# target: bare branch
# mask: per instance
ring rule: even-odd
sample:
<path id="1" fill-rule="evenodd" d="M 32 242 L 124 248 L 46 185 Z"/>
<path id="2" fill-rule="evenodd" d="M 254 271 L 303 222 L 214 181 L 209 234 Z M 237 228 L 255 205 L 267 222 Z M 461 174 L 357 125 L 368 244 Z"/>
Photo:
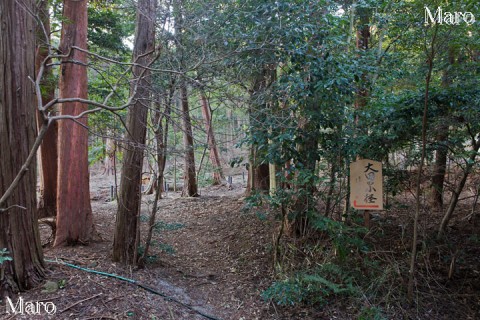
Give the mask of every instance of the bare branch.
<path id="1" fill-rule="evenodd" d="M 5 192 L 0 199 L 0 210 L 4 211 L 7 209 L 2 209 L 2 207 L 18 185 L 25 174 L 28 171 L 31 164 L 36 155 L 37 151 L 40 146 L 43 139 L 52 121 L 48 121 L 43 123 L 39 133 L 31 150 L 25 162 L 22 166 L 16 177 Z"/>
<path id="2" fill-rule="evenodd" d="M 2 213 L 10 210 L 14 208 L 19 208 L 23 210 L 27 210 L 27 208 L 19 205 L 13 205 L 11 206 L 10 206 L 6 208 L 0 208 L 0 213 Z"/>
<path id="3" fill-rule="evenodd" d="M 36 80 L 30 79 L 34 84 L 37 100 L 37 109 L 41 112 L 43 120 L 42 125 L 28 156 L 21 168 L 12 182 L 0 199 L 0 212 L 4 212 L 9 209 L 20 205 L 14 205 L 7 208 L 2 208 L 8 199 L 12 194 L 29 168 L 35 158 L 37 152 L 48 129 L 53 121 L 64 120 L 77 120 L 88 114 L 104 110 L 113 111 L 111 112 L 122 110 L 131 105 L 136 93 L 140 79 L 142 79 L 146 69 L 143 69 L 139 76 L 136 80 L 130 97 L 126 104 L 119 107 L 112 107 L 107 105 L 108 99 L 112 95 L 108 95 L 103 104 L 92 100 L 77 98 L 65 98 L 61 99 L 57 98 L 50 101 L 47 104 L 43 105 L 41 94 L 40 82 L 43 76 L 47 62 L 51 59 L 57 59 L 66 58 L 71 55 L 71 49 L 67 55 L 50 55 L 46 57 L 42 63 L 38 72 Z M 66 102 L 78 102 L 95 106 L 96 108 L 85 111 L 75 116 L 68 115 L 52 116 L 45 115 L 47 111 L 56 104 Z M 158 58 L 158 54 L 150 63 L 149 66 Z"/>

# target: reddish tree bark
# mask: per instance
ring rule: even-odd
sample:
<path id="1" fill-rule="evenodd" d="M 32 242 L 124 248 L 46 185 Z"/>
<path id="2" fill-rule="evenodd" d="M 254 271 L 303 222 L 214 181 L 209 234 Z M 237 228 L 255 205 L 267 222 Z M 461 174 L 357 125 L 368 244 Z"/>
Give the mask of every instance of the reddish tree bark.
<path id="1" fill-rule="evenodd" d="M 138 4 L 137 10 L 135 39 L 133 57 L 138 65 L 133 68 L 134 83 L 138 81 L 135 92 L 133 84 L 131 94 L 134 94 L 134 105 L 128 110 L 126 124 L 128 134 L 126 138 L 128 142 L 124 155 L 121 178 L 113 250 L 113 260 L 125 264 L 136 265 L 138 261 L 138 244 L 140 236 L 139 223 L 141 201 L 141 181 L 146 133 L 150 87 L 150 81 L 149 72 L 141 66 L 149 66 L 151 59 L 151 53 L 155 46 L 155 0 L 140 0 Z"/>
<path id="2" fill-rule="evenodd" d="M 40 195 L 38 205 L 38 217 L 42 218 L 56 215 L 57 168 L 57 143 L 58 123 L 53 121 L 50 125 L 43 139 L 39 152 L 39 158 Z M 49 53 L 48 47 L 50 40 L 50 20 L 48 10 L 48 1 L 40 1 L 38 9 L 39 18 L 43 25 L 37 26 L 37 45 L 35 63 L 36 70 L 37 72 Z M 44 104 L 50 101 L 54 98 L 55 87 L 51 79 L 52 76 L 51 67 L 46 67 L 41 81 L 42 91 L 42 100 Z M 37 121 L 37 128 L 39 129 L 44 119 L 38 109 L 36 113 Z"/>
<path id="3" fill-rule="evenodd" d="M 209 156 L 214 171 L 213 174 L 213 185 L 217 185 L 221 184 L 224 177 L 217 146 L 215 138 L 212 124 L 211 113 L 209 103 L 207 98 L 204 92 L 201 92 L 202 112 L 204 118 L 207 135 L 208 146 L 210 151 Z"/>
<path id="4" fill-rule="evenodd" d="M 59 121 L 58 136 L 57 224 L 54 246 L 82 244 L 87 244 L 91 239 L 94 231 L 89 188 L 88 153 L 88 132 L 86 128 L 88 118 L 84 116 L 76 122 L 68 120 Z M 63 20 L 60 49 L 63 54 L 70 54 L 62 62 L 59 85 L 59 98 L 80 98 L 87 99 L 87 69 L 83 64 L 87 62 L 86 54 L 77 50 L 72 50 L 72 45 L 85 49 L 87 48 L 87 0 L 64 0 L 63 9 Z M 60 115 L 77 115 L 86 110 L 88 105 L 77 102 L 68 102 L 60 105 Z"/>
<path id="5" fill-rule="evenodd" d="M 32 84 L 29 78 L 34 78 L 35 68 L 34 62 L 35 56 L 35 26 L 33 14 L 36 3 L 32 0 L 22 1 L 0 1 L 0 24 L 2 28 L 0 35 L 0 192 L 0 198 L 2 198 L 16 176 L 22 169 L 33 147 L 36 135 L 35 114 L 36 101 Z M 5 248 L 10 252 L 6 255 L 11 257 L 14 261 L 6 261 L 1 265 L 0 276 L 0 299 L 14 292 L 26 290 L 38 284 L 44 276 L 43 267 L 43 258 L 38 229 L 36 202 L 36 162 L 32 161 L 13 193 L 0 204 L 0 249 Z"/>

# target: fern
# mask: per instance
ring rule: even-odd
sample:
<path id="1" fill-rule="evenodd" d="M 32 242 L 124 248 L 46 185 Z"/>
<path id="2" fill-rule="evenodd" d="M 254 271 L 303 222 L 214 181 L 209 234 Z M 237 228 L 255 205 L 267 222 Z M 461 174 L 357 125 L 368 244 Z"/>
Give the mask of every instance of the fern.
<path id="1" fill-rule="evenodd" d="M 185 227 L 185 225 L 181 223 L 167 223 L 163 221 L 159 221 L 155 223 L 154 228 L 157 231 L 172 231 L 180 229 L 184 227 Z"/>
<path id="2" fill-rule="evenodd" d="M 285 280 L 275 282 L 266 290 L 262 294 L 263 299 L 271 299 L 280 305 L 293 305 L 298 303 L 315 304 L 323 304 L 327 303 L 329 298 L 333 296 L 346 295 L 354 295 L 357 291 L 353 285 L 351 278 L 343 274 L 341 269 L 334 265 L 330 265 L 324 269 L 320 268 L 316 273 L 307 274 L 305 273 L 299 273 L 293 277 Z M 329 279 L 332 275 L 336 281 Z"/>
<path id="3" fill-rule="evenodd" d="M 284 281 L 274 282 L 269 288 L 264 291 L 261 295 L 265 300 L 271 299 L 279 305 L 293 305 L 302 302 L 305 296 L 305 292 L 298 283 L 293 280 L 288 279 Z"/>

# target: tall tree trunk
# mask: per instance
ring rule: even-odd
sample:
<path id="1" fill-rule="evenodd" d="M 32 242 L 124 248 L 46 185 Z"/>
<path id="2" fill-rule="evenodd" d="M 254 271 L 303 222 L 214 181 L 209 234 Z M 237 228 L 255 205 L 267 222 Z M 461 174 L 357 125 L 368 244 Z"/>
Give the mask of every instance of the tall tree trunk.
<path id="1" fill-rule="evenodd" d="M 201 90 L 202 113 L 204 118 L 207 135 L 208 144 L 209 150 L 209 157 L 214 170 L 213 175 L 213 185 L 220 185 L 224 177 L 218 150 L 215 138 L 213 129 L 211 112 L 209 103 L 205 93 Z"/>
<path id="2" fill-rule="evenodd" d="M 25 0 L 21 2 L 15 1 L 0 1 L 0 24 L 2 28 L 0 35 L 0 191 L 0 197 L 2 197 L 26 161 L 34 144 L 36 134 L 35 115 L 35 99 L 33 86 L 29 78 L 34 79 L 35 69 L 35 28 L 34 17 L 31 12 L 35 12 L 35 2 L 31 0 Z M 6 248 L 13 261 L 5 261 L 0 269 L 0 295 L 2 299 L 13 292 L 22 291 L 33 287 L 39 283 L 44 276 L 43 256 L 38 230 L 36 200 L 36 164 L 33 160 L 25 173 L 21 181 L 6 200 L 0 204 L 0 248 Z"/>
<path id="3" fill-rule="evenodd" d="M 360 18 L 360 24 L 357 30 L 356 35 L 356 49 L 365 53 L 369 50 L 370 35 L 371 37 L 369 21 L 370 19 L 371 9 L 362 7 L 358 9 L 358 13 Z M 354 104 L 355 110 L 360 111 L 366 107 L 369 95 L 367 74 L 362 73 L 359 83 L 357 85 L 357 90 Z M 364 209 L 363 213 L 364 219 L 364 223 L 365 227 L 370 228 L 370 212 Z M 356 124 L 358 123 L 358 114 L 355 120 Z M 359 158 L 362 156 L 358 153 L 357 158 Z M 367 133 L 360 133 L 361 135 Z"/>
<path id="4" fill-rule="evenodd" d="M 258 123 L 262 123 L 266 111 L 267 105 L 262 100 L 261 95 L 263 95 L 269 84 L 269 78 L 271 81 L 271 74 L 272 70 L 269 70 L 268 66 L 264 66 L 261 72 L 257 74 L 254 79 L 250 97 L 251 103 L 248 110 L 250 127 L 252 128 L 250 134 L 253 135 L 255 130 L 266 130 L 258 126 Z M 245 195 L 248 196 L 257 191 L 264 192 L 268 192 L 270 188 L 269 169 L 269 163 L 263 163 L 258 151 L 257 144 L 255 143 L 250 146 L 247 185 Z"/>
<path id="5" fill-rule="evenodd" d="M 356 49 L 365 53 L 369 50 L 369 45 L 371 33 L 370 32 L 369 18 L 371 9 L 365 8 L 358 9 L 360 18 L 360 25 L 356 33 Z M 367 100 L 369 95 L 367 79 L 367 74 L 363 73 L 360 82 L 357 87 L 357 91 L 355 101 L 355 109 L 361 109 L 365 107 L 367 103 Z"/>
<path id="6" fill-rule="evenodd" d="M 43 139 L 39 152 L 39 160 L 40 192 L 38 207 L 38 218 L 56 216 L 57 181 L 57 159 L 58 155 L 57 146 L 58 123 L 53 121 L 50 125 Z M 37 44 L 35 64 L 36 71 L 38 71 L 41 65 L 49 54 L 50 36 L 50 21 L 48 4 L 48 0 L 41 0 L 38 6 L 38 14 L 43 26 L 37 25 Z M 51 67 L 46 67 L 41 81 L 42 91 L 42 100 L 44 104 L 50 101 L 54 98 L 55 87 L 53 81 L 51 81 L 52 74 Z M 37 110 L 36 114 L 37 120 L 37 128 L 39 129 L 44 120 L 41 112 Z"/>
<path id="7" fill-rule="evenodd" d="M 188 96 L 188 89 L 185 77 L 181 76 L 179 80 L 179 85 L 181 105 L 181 110 L 183 130 L 183 139 L 185 151 L 184 156 L 185 165 L 184 172 L 184 183 L 182 191 L 182 196 L 191 197 L 199 196 L 196 175 L 193 137 L 193 133 L 190 114 Z M 186 70 L 186 59 L 184 46 L 183 31 L 183 0 L 174 0 L 173 4 L 175 23 L 175 35 L 178 48 L 181 69 Z"/>
<path id="8" fill-rule="evenodd" d="M 441 122 L 437 128 L 436 140 L 437 144 L 435 159 L 434 165 L 432 171 L 433 172 L 431 184 L 431 190 L 430 203 L 434 209 L 442 209 L 443 205 L 443 195 L 448 153 L 448 149 L 447 145 L 449 133 L 449 125 L 446 119 L 440 119 Z M 450 68 L 446 68 L 443 73 L 442 84 L 442 88 L 448 88 L 451 84 L 451 77 L 449 73 Z M 453 48 L 450 46 L 448 53 L 448 58 L 449 66 L 452 66 L 455 62 L 455 58 Z M 448 106 L 442 106 L 442 115 L 446 118 L 448 115 Z"/>
<path id="9" fill-rule="evenodd" d="M 183 129 L 183 138 L 185 151 L 184 160 L 185 158 L 184 184 L 182 192 L 182 196 L 193 197 L 198 196 L 198 190 L 196 178 L 195 161 L 193 139 L 193 134 L 190 115 L 188 97 L 188 93 L 186 84 L 184 80 L 180 80 L 181 84 L 180 90 L 181 98 L 181 106 Z"/>
<path id="10" fill-rule="evenodd" d="M 134 96 L 134 105 L 128 110 L 126 123 L 127 131 L 127 142 L 122 169 L 113 248 L 113 260 L 126 264 L 135 265 L 138 259 L 139 223 L 141 200 L 141 178 L 143 163 L 149 100 L 150 86 L 150 76 L 149 71 L 141 66 L 148 66 L 151 62 L 152 53 L 155 47 L 155 0 L 140 0 L 137 6 L 136 27 L 133 59 L 139 65 L 133 68 L 133 83 L 137 83 L 135 92 L 135 85 L 132 85 L 131 92 Z"/>
<path id="11" fill-rule="evenodd" d="M 263 163 L 256 166 L 255 167 L 255 182 L 256 190 L 266 191 L 270 191 L 270 181 L 269 176 L 270 172 L 268 163 Z"/>
<path id="12" fill-rule="evenodd" d="M 94 229 L 90 197 L 88 161 L 88 144 L 87 117 L 85 116 L 75 122 L 70 120 L 59 121 L 58 131 L 58 167 L 57 190 L 57 222 L 54 246 L 82 244 L 86 244 L 91 240 Z M 77 50 L 72 50 L 72 46 L 87 49 L 87 0 L 64 0 L 63 7 L 63 19 L 60 49 L 63 54 L 70 54 L 62 62 L 59 84 L 59 98 L 80 98 L 87 99 L 87 70 L 84 64 L 88 61 L 86 54 Z M 69 102 L 60 104 L 60 115 L 77 115 L 87 110 L 88 105 L 77 102 Z M 80 63 L 72 63 L 73 60 Z"/>
<path id="13" fill-rule="evenodd" d="M 448 138 L 448 125 L 442 124 L 437 128 L 439 131 L 436 136 L 436 141 L 438 145 L 436 150 L 435 159 L 434 165 L 432 170 L 433 174 L 431 184 L 431 197 L 430 202 L 433 208 L 440 209 L 443 207 L 443 193 L 446 170 L 448 154 L 448 149 L 446 145 Z"/>

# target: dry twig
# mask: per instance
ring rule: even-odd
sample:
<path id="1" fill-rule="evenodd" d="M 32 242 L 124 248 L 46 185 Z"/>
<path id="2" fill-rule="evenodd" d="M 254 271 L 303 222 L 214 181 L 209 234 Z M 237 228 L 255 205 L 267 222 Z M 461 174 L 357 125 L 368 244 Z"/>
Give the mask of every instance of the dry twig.
<path id="1" fill-rule="evenodd" d="M 81 303 L 95 298 L 103 294 L 101 293 L 100 293 L 93 296 L 89 297 L 85 299 L 80 300 L 68 306 L 64 309 L 59 312 L 60 313 L 62 313 L 68 310 Z"/>

